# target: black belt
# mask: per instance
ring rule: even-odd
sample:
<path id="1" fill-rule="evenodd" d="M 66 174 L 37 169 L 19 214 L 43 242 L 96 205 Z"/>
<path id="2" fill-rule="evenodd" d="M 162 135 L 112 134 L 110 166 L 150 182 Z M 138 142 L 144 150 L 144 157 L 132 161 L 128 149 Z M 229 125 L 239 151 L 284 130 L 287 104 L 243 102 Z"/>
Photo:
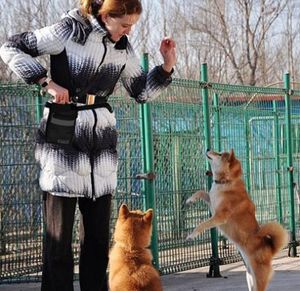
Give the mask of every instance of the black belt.
<path id="1" fill-rule="evenodd" d="M 112 114 L 113 110 L 109 103 L 105 102 L 102 103 L 96 103 L 88 105 L 85 105 L 79 106 L 75 103 L 64 104 L 66 109 L 68 106 L 69 108 L 70 109 L 79 111 L 83 110 L 86 110 L 98 108 L 102 108 L 104 107 L 108 109 Z M 46 102 L 45 107 L 50 108 L 52 103 L 50 102 Z"/>
<path id="2" fill-rule="evenodd" d="M 89 105 L 94 104 L 102 103 L 106 103 L 107 101 L 107 97 L 99 96 L 92 94 L 84 94 L 82 95 L 77 96 L 73 96 L 72 95 L 71 100 L 76 103 L 81 103 Z"/>

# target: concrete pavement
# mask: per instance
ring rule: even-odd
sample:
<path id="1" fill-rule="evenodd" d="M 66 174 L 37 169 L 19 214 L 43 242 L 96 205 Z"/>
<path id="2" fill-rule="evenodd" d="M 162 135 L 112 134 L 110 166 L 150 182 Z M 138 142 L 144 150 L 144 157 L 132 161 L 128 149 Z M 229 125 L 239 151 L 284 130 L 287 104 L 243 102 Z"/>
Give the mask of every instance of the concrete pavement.
<path id="1" fill-rule="evenodd" d="M 242 262 L 226 265 L 220 267 L 222 278 L 207 278 L 208 267 L 200 268 L 168 275 L 162 276 L 163 289 L 166 291 L 233 291 L 248 291 L 246 283 L 245 268 Z M 275 272 L 272 280 L 267 291 L 300 291 L 300 257 L 295 258 L 287 257 L 287 251 L 285 250 L 278 255 L 273 261 L 273 265 Z M 26 284 L 0 285 L 0 291 L 36 291 L 40 290 L 40 283 L 28 283 Z M 80 291 L 78 284 L 78 282 L 74 282 L 75 291 Z M 299 247 L 298 254 L 300 253 L 300 249 Z"/>
<path id="2" fill-rule="evenodd" d="M 164 276 L 162 278 L 164 290 L 171 291 L 198 291 L 202 290 L 213 291 L 248 291 L 246 280 L 245 268 L 242 262 L 226 265 L 220 267 L 222 278 L 207 278 L 206 275 L 208 271 L 208 267 L 201 268 L 187 271 Z M 300 258 L 291 258 L 286 256 L 286 250 L 273 260 L 274 274 L 273 278 L 269 286 L 268 291 L 300 291 Z"/>

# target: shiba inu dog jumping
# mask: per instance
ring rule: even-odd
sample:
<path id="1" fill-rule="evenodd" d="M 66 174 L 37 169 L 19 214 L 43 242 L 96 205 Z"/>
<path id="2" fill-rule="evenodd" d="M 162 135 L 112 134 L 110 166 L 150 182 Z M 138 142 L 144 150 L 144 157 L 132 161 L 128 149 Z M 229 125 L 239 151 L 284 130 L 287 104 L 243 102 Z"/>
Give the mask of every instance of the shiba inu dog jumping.
<path id="1" fill-rule="evenodd" d="M 151 239 L 153 210 L 149 209 L 144 213 L 138 210 L 130 211 L 124 203 L 119 210 L 119 214 L 114 233 L 114 245 L 110 253 L 109 268 L 109 283 L 110 291 L 162 291 L 162 288 L 159 274 L 152 264 L 152 257 L 151 252 L 148 248 Z"/>
<path id="2" fill-rule="evenodd" d="M 273 271 L 272 266 L 272 258 L 288 243 L 288 236 L 286 231 L 280 224 L 273 222 L 259 225 L 255 216 L 255 205 L 251 200 L 246 190 L 245 185 L 242 179 L 242 169 L 240 161 L 236 158 L 233 149 L 229 152 L 218 153 L 208 150 L 206 154 L 211 166 L 213 181 L 212 186 L 209 193 L 200 190 L 187 199 L 186 203 L 194 203 L 197 199 L 202 199 L 209 205 L 212 216 L 207 220 L 199 224 L 186 239 L 193 239 L 204 231 L 217 226 L 225 236 L 236 245 L 242 256 L 247 269 L 247 279 L 248 289 L 252 291 L 265 291 L 272 276 Z"/>

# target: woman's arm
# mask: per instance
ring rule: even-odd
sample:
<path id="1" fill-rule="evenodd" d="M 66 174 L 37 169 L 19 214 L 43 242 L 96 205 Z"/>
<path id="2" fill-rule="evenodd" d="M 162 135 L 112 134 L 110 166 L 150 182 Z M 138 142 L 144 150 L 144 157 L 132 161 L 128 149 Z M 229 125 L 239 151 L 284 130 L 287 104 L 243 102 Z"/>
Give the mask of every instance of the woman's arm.
<path id="1" fill-rule="evenodd" d="M 138 59 L 133 51 L 132 47 L 128 44 L 127 52 L 128 58 L 125 68 L 121 75 L 121 79 L 124 86 L 129 93 L 131 97 L 135 98 L 136 102 L 143 103 L 148 100 L 153 99 L 165 88 L 172 82 L 171 76 L 173 72 L 173 67 L 176 63 L 175 44 L 173 40 L 169 39 L 164 39 L 161 44 L 160 50 L 164 59 L 164 65 L 154 67 L 149 73 L 146 73 L 141 67 Z"/>
<path id="2" fill-rule="evenodd" d="M 38 56 L 46 54 L 59 54 L 64 48 L 65 41 L 69 38 L 72 31 L 72 26 L 71 19 L 65 18 L 53 25 L 31 32 L 26 32 L 10 37 L 6 43 L 4 43 L 0 49 L 0 55 L 4 62 L 9 66 L 12 71 L 27 83 L 30 84 L 38 83 L 41 79 L 47 77 L 47 70 L 40 64 L 36 58 Z"/>

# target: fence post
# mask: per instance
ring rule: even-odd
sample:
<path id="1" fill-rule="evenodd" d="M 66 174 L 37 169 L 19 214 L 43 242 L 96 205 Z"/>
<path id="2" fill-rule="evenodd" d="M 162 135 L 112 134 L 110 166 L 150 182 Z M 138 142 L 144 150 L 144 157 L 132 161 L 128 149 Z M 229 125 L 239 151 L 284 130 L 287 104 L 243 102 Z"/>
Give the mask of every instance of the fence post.
<path id="1" fill-rule="evenodd" d="M 277 105 L 275 99 L 271 102 L 273 103 L 274 123 L 274 143 L 273 141 L 274 147 L 275 163 L 276 167 L 275 182 L 276 196 L 277 204 L 276 202 L 277 208 L 277 218 L 282 225 L 283 221 L 282 206 L 281 187 L 281 183 L 280 166 L 280 150 L 279 138 L 280 134 L 279 130 L 279 118 L 277 110 Z"/>
<path id="2" fill-rule="evenodd" d="M 206 277 L 221 277 L 219 265 L 220 265 L 220 261 L 218 255 L 218 236 L 216 228 L 212 228 L 211 233 L 212 257 L 210 259 L 210 265 L 209 272 Z M 201 90 L 202 98 L 202 106 L 203 111 L 204 127 L 205 145 L 206 149 L 210 149 L 211 147 L 210 121 L 209 110 L 208 90 L 208 86 L 204 86 Z M 201 82 L 208 83 L 207 64 L 205 63 L 201 65 Z M 208 175 L 207 184 L 208 189 L 210 189 L 212 182 L 212 177 Z M 209 163 L 206 159 L 206 167 L 209 168 Z"/>
<path id="3" fill-rule="evenodd" d="M 290 216 L 290 222 L 291 240 L 289 244 L 289 256 L 296 257 L 297 255 L 297 247 L 296 234 L 295 219 L 294 196 L 293 168 L 292 158 L 293 160 L 292 139 L 291 120 L 290 97 L 291 94 L 290 89 L 290 76 L 288 72 L 284 76 L 285 101 L 285 121 L 286 127 L 287 149 L 287 159 L 288 181 L 288 192 L 290 200 L 289 208 Z"/>
<path id="4" fill-rule="evenodd" d="M 149 103 L 141 104 L 139 109 L 140 117 L 141 136 L 144 172 L 149 177 L 154 177 L 154 170 L 153 147 L 153 134 L 152 129 L 151 106 L 150 102 Z M 152 224 L 152 230 L 151 247 L 153 258 L 153 263 L 156 268 L 159 269 L 158 243 L 157 228 L 157 214 L 155 202 L 154 185 L 154 179 L 144 179 L 145 201 L 145 209 L 151 208 L 154 210 L 154 214 Z M 144 52 L 142 60 L 142 66 L 145 71 L 148 72 L 149 68 L 148 54 Z"/>
<path id="5" fill-rule="evenodd" d="M 251 160 L 250 153 L 250 142 L 251 138 L 249 126 L 249 120 L 247 110 L 245 110 L 244 113 L 245 134 L 246 152 L 246 170 L 245 174 L 246 188 L 248 193 L 250 192 L 251 188 L 251 175 L 250 177 L 251 169 L 251 165 L 250 158 Z"/>
<path id="6" fill-rule="evenodd" d="M 35 99 L 36 115 L 36 120 L 37 124 L 39 124 L 42 117 L 43 111 L 42 97 L 40 91 L 39 86 L 36 86 L 37 94 L 36 98 Z"/>
<path id="7" fill-rule="evenodd" d="M 221 150 L 221 137 L 220 118 L 220 114 L 219 101 L 218 94 L 214 93 L 213 96 L 214 115 L 214 126 L 215 130 L 214 139 L 214 148 L 215 150 L 220 152 Z"/>

